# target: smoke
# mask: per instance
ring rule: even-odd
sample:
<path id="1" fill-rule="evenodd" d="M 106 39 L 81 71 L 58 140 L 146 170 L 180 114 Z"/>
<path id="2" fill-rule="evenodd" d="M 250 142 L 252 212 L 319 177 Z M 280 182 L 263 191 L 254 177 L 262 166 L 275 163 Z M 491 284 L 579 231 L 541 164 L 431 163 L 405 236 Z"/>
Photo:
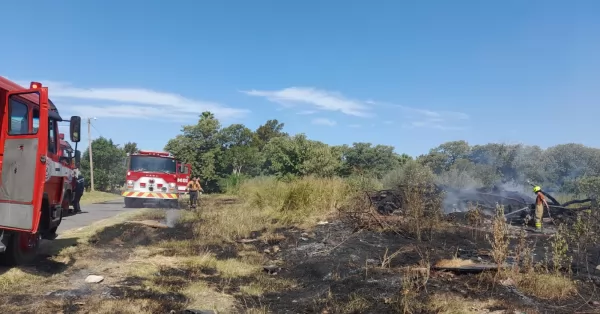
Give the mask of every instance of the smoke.
<path id="1" fill-rule="evenodd" d="M 180 210 L 171 209 L 166 211 L 165 223 L 168 227 L 172 228 L 176 225 L 180 218 L 181 213 Z"/>
<path id="2" fill-rule="evenodd" d="M 509 181 L 511 182 L 505 182 L 498 186 L 500 189 L 505 191 L 512 192 L 516 192 L 525 193 L 527 190 L 527 186 L 521 183 L 513 181 Z"/>

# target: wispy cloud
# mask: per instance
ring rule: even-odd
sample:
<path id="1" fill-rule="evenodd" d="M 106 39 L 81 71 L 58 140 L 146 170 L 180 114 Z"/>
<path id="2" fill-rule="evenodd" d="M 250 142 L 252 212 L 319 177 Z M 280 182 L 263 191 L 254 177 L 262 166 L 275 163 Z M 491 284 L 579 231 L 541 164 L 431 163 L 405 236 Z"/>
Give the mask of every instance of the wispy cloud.
<path id="1" fill-rule="evenodd" d="M 406 128 L 429 128 L 443 130 L 463 130 L 467 128 L 464 126 L 465 120 L 470 119 L 469 115 L 461 112 L 451 111 L 436 111 L 388 103 L 384 102 L 368 101 L 368 103 L 374 106 L 383 106 L 385 107 L 396 108 L 402 111 L 403 117 L 409 121 L 402 122 L 402 126 Z M 392 121 L 386 121 L 383 123 L 390 124 L 395 123 Z"/>
<path id="2" fill-rule="evenodd" d="M 287 107 L 298 105 L 309 105 L 319 110 L 332 111 L 338 111 L 347 115 L 363 117 L 372 116 L 366 103 L 348 98 L 344 96 L 339 92 L 327 91 L 309 87 L 290 87 L 281 90 L 271 91 L 258 90 L 242 91 L 240 92 L 253 96 L 263 97 L 271 101 Z"/>
<path id="3" fill-rule="evenodd" d="M 320 125 L 331 126 L 335 126 L 337 123 L 334 121 L 329 119 L 323 118 L 316 118 L 311 121 L 313 124 Z"/>
<path id="4" fill-rule="evenodd" d="M 388 103 L 371 100 L 358 100 L 345 96 L 338 92 L 323 90 L 311 87 L 290 87 L 279 90 L 260 90 L 240 91 L 251 96 L 263 97 L 272 102 L 279 104 L 285 108 L 291 108 L 299 105 L 309 106 L 309 109 L 297 113 L 300 114 L 313 114 L 317 111 L 336 111 L 350 116 L 363 117 L 374 117 L 377 107 L 382 107 L 395 108 L 395 111 L 386 110 L 384 119 L 391 115 L 398 114 L 401 121 L 384 120 L 382 123 L 387 124 L 392 124 L 397 123 L 407 128 L 430 128 L 444 130 L 457 130 L 464 129 L 464 123 L 470 118 L 466 113 L 451 111 L 438 111 Z"/>
<path id="5" fill-rule="evenodd" d="M 297 112 L 298 115 L 311 115 L 316 113 L 316 111 L 312 110 L 305 110 L 303 111 Z"/>
<path id="6" fill-rule="evenodd" d="M 164 119 L 182 121 L 196 118 L 202 111 L 210 111 L 220 118 L 240 117 L 246 114 L 249 110 L 229 107 L 219 103 L 188 98 L 178 94 L 170 93 L 139 88 L 94 87 L 90 88 L 77 87 L 68 83 L 49 81 L 44 81 L 45 85 L 49 87 L 50 98 L 55 102 L 61 111 L 66 107 L 67 111 L 84 116 L 129 118 L 144 119 Z M 22 85 L 28 86 L 28 82 L 16 81 Z"/>

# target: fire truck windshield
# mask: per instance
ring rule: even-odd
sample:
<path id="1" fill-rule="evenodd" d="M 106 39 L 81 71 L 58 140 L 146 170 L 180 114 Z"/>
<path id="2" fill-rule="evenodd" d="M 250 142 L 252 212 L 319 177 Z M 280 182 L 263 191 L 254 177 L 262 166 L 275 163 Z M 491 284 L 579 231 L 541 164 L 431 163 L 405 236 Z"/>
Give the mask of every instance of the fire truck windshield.
<path id="1" fill-rule="evenodd" d="M 171 158 L 158 157 L 152 156 L 131 156 L 129 170 L 134 171 L 158 172 L 169 173 L 176 173 L 176 161 Z"/>

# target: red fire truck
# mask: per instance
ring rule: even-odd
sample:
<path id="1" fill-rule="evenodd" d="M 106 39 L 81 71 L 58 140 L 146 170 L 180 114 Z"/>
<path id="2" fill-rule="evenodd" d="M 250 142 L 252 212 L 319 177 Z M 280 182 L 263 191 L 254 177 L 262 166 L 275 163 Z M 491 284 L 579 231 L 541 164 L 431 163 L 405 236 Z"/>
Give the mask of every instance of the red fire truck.
<path id="1" fill-rule="evenodd" d="M 168 207 L 177 208 L 178 204 L 179 195 L 185 192 L 191 171 L 191 165 L 182 163 L 174 158 L 170 153 L 163 152 L 146 151 L 142 150 L 137 153 L 129 154 L 127 161 L 126 189 L 122 194 L 124 197 L 125 207 L 131 207 L 140 206 L 144 203 L 154 203 L 163 204 Z"/>
<path id="2" fill-rule="evenodd" d="M 59 151 L 60 155 L 59 159 L 64 169 L 67 179 L 64 183 L 64 195 L 62 205 L 63 215 L 72 214 L 74 209 L 71 208 L 74 198 L 74 193 L 76 186 L 76 177 L 79 164 L 75 162 L 75 158 L 79 161 L 81 154 L 79 150 L 75 151 L 70 144 L 70 143 L 64 140 L 64 133 L 59 133 L 60 143 L 60 149 Z"/>
<path id="3" fill-rule="evenodd" d="M 41 239 L 55 239 L 56 231 L 62 220 L 62 210 L 61 206 L 64 195 L 64 184 L 68 179 L 65 170 L 60 161 L 58 122 L 63 120 L 56 107 L 48 98 L 48 88 L 36 82 L 32 82 L 28 90 L 7 79 L 0 77 L 1 132 L 0 137 L 0 264 L 13 265 L 25 262 L 34 257 Z M 81 117 L 73 116 L 70 120 L 70 136 L 72 142 L 78 143 L 80 139 Z"/>

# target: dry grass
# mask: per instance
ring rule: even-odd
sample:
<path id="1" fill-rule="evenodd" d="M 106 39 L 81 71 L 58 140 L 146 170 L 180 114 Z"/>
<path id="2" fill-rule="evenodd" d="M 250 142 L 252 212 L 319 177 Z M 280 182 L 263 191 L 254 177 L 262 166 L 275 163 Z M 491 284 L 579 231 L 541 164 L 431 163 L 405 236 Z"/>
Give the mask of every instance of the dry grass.
<path id="1" fill-rule="evenodd" d="M 198 309 L 212 310 L 218 313 L 227 313 L 231 311 L 236 303 L 234 296 L 215 291 L 215 289 L 210 287 L 206 282 L 199 281 L 191 283 L 181 291 L 190 301 L 188 307 Z"/>
<path id="2" fill-rule="evenodd" d="M 322 300 L 318 300 L 318 304 L 315 304 L 315 307 L 322 313 L 340 313 L 344 314 L 357 313 L 362 313 L 367 312 L 372 305 L 372 301 L 371 301 L 357 293 L 353 293 L 347 298 L 342 299 L 338 297 L 329 291 L 326 297 Z"/>
<path id="3" fill-rule="evenodd" d="M 116 194 L 98 191 L 86 191 L 82 196 L 81 200 L 80 201 L 81 204 L 87 204 L 100 203 L 108 201 L 117 200 L 122 198 L 120 195 Z"/>
<path id="4" fill-rule="evenodd" d="M 237 239 L 247 237 L 254 231 L 265 231 L 269 233 L 279 227 L 292 226 L 309 227 L 319 221 L 328 219 L 338 206 L 347 200 L 350 187 L 344 180 L 335 178 L 331 179 L 307 178 L 290 182 L 284 182 L 269 178 L 259 178 L 246 181 L 239 187 L 239 198 L 245 202 L 234 204 L 223 204 L 223 198 L 215 199 L 204 195 L 201 208 L 211 208 L 210 212 L 201 209 L 196 212 L 196 217 L 189 217 L 189 219 L 205 222 L 196 228 L 196 233 L 199 239 L 208 244 L 213 243 L 232 242 Z"/>
<path id="5" fill-rule="evenodd" d="M 471 260 L 467 260 L 458 258 L 454 258 L 450 259 L 443 259 L 438 261 L 435 265 L 436 267 L 445 268 L 458 268 L 466 266 L 470 266 L 474 264 L 475 263 Z"/>
<path id="6" fill-rule="evenodd" d="M 444 314 L 451 314 L 486 313 L 490 308 L 501 305 L 503 303 L 496 299 L 492 299 L 482 300 L 467 298 L 463 296 L 449 293 L 440 293 L 431 296 L 425 307 L 429 311 L 433 313 Z"/>
<path id="7" fill-rule="evenodd" d="M 577 288 L 575 282 L 570 278 L 561 274 L 543 273 L 529 273 L 520 276 L 517 282 L 517 287 L 525 293 L 541 299 L 550 300 L 565 300 L 577 294 Z"/>

